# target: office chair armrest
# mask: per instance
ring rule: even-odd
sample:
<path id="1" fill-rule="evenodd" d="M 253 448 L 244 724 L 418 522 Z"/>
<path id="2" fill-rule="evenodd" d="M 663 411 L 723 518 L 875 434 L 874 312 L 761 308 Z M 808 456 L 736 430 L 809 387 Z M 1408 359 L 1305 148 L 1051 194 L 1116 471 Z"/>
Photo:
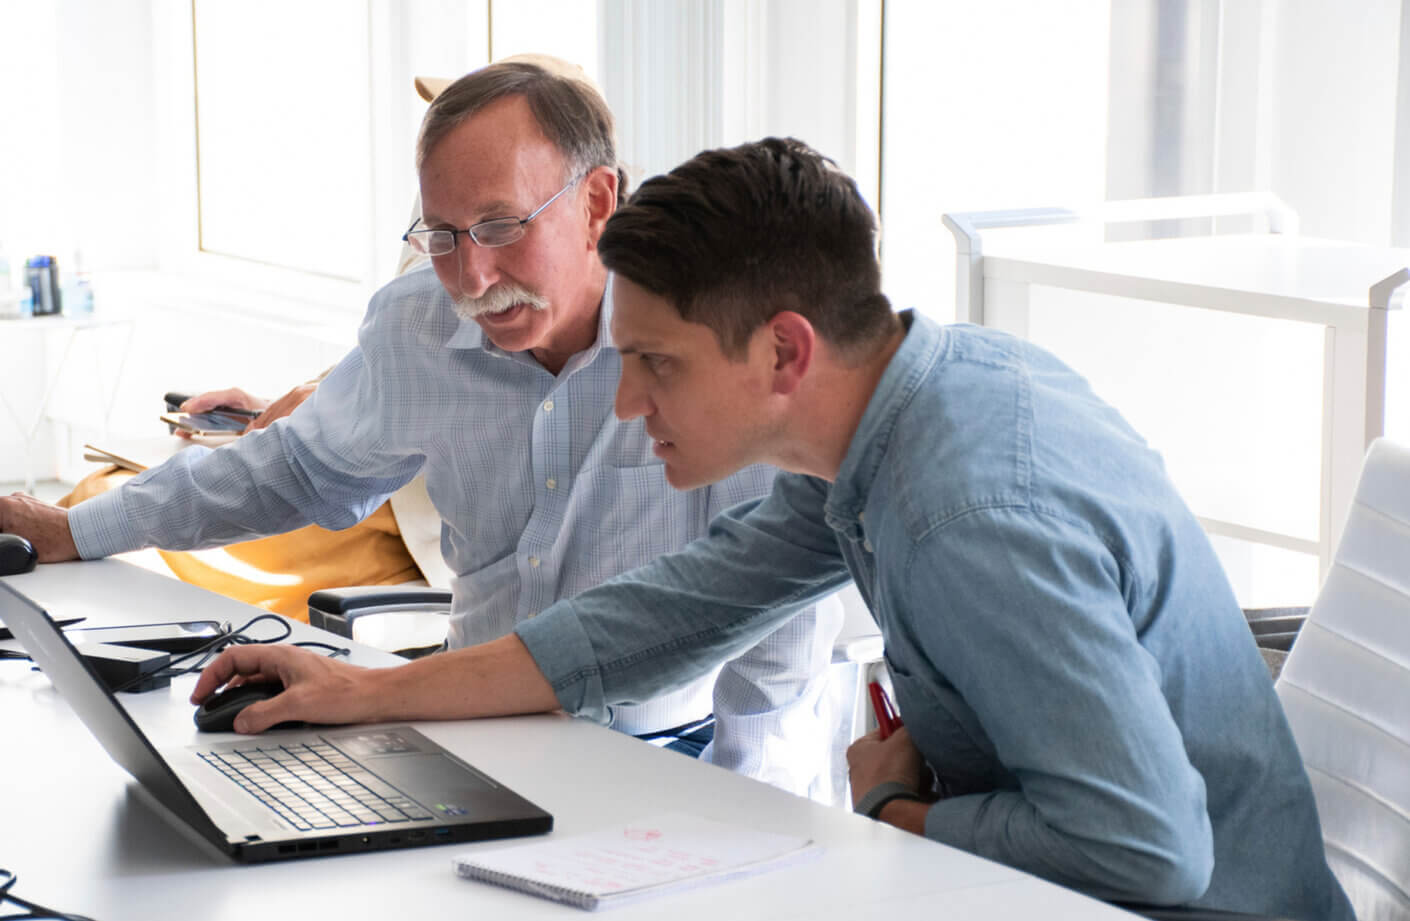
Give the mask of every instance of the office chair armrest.
<path id="1" fill-rule="evenodd" d="M 1311 608 L 1304 606 L 1291 607 L 1249 608 L 1244 609 L 1244 615 L 1250 627 L 1256 634 L 1263 625 L 1277 624 L 1299 625 L 1305 621 Z"/>
<path id="2" fill-rule="evenodd" d="M 452 604 L 452 592 L 421 586 L 391 586 L 381 585 L 322 590 L 312 593 L 308 600 L 309 623 L 313 626 L 350 639 L 353 635 L 353 621 L 364 616 L 397 612 L 449 612 Z"/>
<path id="3" fill-rule="evenodd" d="M 868 664 L 882 660 L 883 644 L 880 634 L 847 637 L 839 636 L 834 644 L 832 660 L 833 664 L 850 663 Z"/>
<path id="4" fill-rule="evenodd" d="M 1290 650 L 1299 632 L 1306 620 L 1309 608 L 1304 607 L 1280 607 L 1276 608 L 1244 609 L 1246 622 L 1259 647 L 1286 652 Z"/>

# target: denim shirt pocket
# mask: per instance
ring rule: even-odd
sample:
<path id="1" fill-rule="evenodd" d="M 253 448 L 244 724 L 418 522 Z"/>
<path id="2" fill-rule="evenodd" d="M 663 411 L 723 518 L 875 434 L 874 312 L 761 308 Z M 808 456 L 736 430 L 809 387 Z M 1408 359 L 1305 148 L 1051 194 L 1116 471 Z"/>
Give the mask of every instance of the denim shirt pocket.
<path id="1" fill-rule="evenodd" d="M 977 716 L 955 689 L 938 674 L 923 675 L 899 666 L 889 650 L 885 657 L 896 693 L 899 710 L 915 746 L 951 795 L 984 792 L 1016 786 L 1015 781 L 998 761 L 993 744 L 979 723 Z"/>

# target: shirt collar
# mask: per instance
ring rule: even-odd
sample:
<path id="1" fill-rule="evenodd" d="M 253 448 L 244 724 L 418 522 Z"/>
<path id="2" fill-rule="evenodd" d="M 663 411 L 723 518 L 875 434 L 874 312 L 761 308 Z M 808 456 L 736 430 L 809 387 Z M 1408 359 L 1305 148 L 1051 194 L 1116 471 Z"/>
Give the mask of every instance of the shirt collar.
<path id="1" fill-rule="evenodd" d="M 869 401 L 838 472 L 837 478 L 829 492 L 825 512 L 829 525 L 841 531 L 856 530 L 873 484 L 888 451 L 892 435 L 902 413 L 942 355 L 947 337 L 944 328 L 908 309 L 900 313 L 901 320 L 908 328 L 902 343 L 887 365 Z"/>

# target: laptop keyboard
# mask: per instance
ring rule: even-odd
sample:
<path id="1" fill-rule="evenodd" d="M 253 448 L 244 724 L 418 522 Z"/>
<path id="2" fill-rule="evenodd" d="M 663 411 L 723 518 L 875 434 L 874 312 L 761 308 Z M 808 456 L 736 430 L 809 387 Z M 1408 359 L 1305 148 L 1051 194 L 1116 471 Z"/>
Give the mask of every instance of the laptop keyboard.
<path id="1" fill-rule="evenodd" d="M 199 753 L 200 757 L 274 811 L 299 831 L 387 824 L 434 818 L 431 814 L 401 792 L 326 743 L 278 745 L 271 744 Z"/>

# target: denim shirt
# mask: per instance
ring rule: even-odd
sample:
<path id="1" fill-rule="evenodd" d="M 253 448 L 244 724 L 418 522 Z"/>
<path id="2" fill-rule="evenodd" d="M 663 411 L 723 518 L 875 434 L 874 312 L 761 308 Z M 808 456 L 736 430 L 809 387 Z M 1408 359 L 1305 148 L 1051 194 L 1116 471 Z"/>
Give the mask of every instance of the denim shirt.
<path id="1" fill-rule="evenodd" d="M 947 792 L 926 814 L 927 836 L 1104 899 L 1199 906 L 1310 919 L 1351 919 L 1351 908 L 1327 866 L 1310 785 L 1264 664 L 1210 544 L 1164 472 L 1162 460 L 1080 377 L 1045 351 L 996 331 L 906 317 L 910 328 L 869 403 L 834 483 L 791 474 L 779 476 L 769 497 L 732 508 L 714 522 L 707 539 L 552 609 L 516 629 L 569 711 L 589 714 L 695 674 L 851 576 L 880 625 L 900 711 L 915 744 Z"/>

